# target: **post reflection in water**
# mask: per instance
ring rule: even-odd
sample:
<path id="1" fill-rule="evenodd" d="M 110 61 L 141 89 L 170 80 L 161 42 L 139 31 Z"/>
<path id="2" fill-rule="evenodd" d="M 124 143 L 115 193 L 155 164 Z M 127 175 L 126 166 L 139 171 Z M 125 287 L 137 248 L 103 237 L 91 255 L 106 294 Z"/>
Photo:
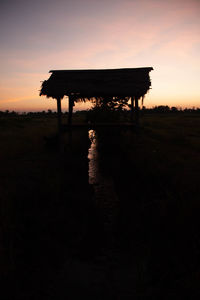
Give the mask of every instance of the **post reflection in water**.
<path id="1" fill-rule="evenodd" d="M 98 183 L 99 173 L 98 158 L 97 141 L 97 134 L 95 130 L 89 130 L 88 133 L 91 143 L 90 147 L 88 151 L 89 167 L 89 172 L 88 170 L 89 176 L 89 184 L 91 184 L 93 185 Z"/>

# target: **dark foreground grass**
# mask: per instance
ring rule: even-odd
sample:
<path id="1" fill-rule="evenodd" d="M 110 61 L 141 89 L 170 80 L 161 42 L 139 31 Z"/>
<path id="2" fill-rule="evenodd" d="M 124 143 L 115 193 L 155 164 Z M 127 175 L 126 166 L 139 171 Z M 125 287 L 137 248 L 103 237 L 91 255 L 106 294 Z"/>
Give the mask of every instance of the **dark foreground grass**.
<path id="1" fill-rule="evenodd" d="M 137 268 L 137 282 L 135 287 L 137 296 L 146 299 L 147 296 L 156 297 L 160 299 L 168 299 L 173 295 L 177 300 L 185 296 L 189 299 L 194 299 L 200 295 L 199 283 L 200 265 L 200 223 L 199 219 L 200 205 L 200 187 L 199 183 L 200 165 L 200 120 L 198 116 L 184 115 L 176 115 L 157 115 L 143 116 L 141 123 L 141 128 L 136 131 L 127 130 L 115 133 L 108 130 L 99 133 L 100 142 L 104 172 L 112 171 L 120 201 L 120 211 L 117 234 L 121 250 L 127 258 L 127 263 L 132 269 Z"/>
<path id="2" fill-rule="evenodd" d="M 200 191 L 199 179 L 200 169 L 200 116 L 193 114 L 144 115 L 141 121 L 141 128 L 137 130 L 110 128 L 98 130 L 99 146 L 102 173 L 108 173 L 113 177 L 117 194 L 120 200 L 120 211 L 115 231 L 116 246 L 120 253 L 118 270 L 121 274 L 115 284 L 110 280 L 113 285 L 112 295 L 121 299 L 130 299 L 130 295 L 137 299 L 145 299 L 149 297 L 155 299 L 168 299 L 173 296 L 177 299 L 199 297 L 200 255 L 199 213 L 200 209 L 199 199 Z M 72 144 L 69 143 L 69 134 L 62 134 L 63 148 L 59 149 L 56 138 L 57 125 L 55 116 L 33 117 L 17 116 L 15 117 L 2 117 L 0 121 L 1 158 L 0 179 L 1 214 L 0 232 L 1 246 L 1 279 L 6 293 L 3 299 L 12 291 L 12 297 L 18 299 L 53 299 L 56 294 L 65 300 L 68 291 L 69 298 L 73 300 L 73 292 L 80 297 L 83 291 L 79 286 L 73 286 L 73 282 L 63 277 L 62 291 L 55 291 L 55 287 L 60 285 L 55 281 L 62 277 L 60 273 L 66 261 L 73 257 L 89 262 L 101 246 L 102 225 L 92 199 L 92 190 L 88 183 L 88 168 L 87 153 L 89 144 L 86 129 L 75 129 L 72 136 Z M 91 294 L 84 290 L 86 296 Z M 98 294 L 95 299 L 101 299 Z"/>
<path id="3" fill-rule="evenodd" d="M 87 158 L 88 146 L 88 132 L 84 129 L 73 132 L 70 145 L 68 132 L 62 135 L 62 147 L 59 148 L 56 134 L 57 123 L 55 118 L 29 118 L 21 116 L 14 118 L 8 118 L 1 121 L 1 148 L 0 152 L 1 162 L 0 174 L 1 220 L 0 226 L 1 276 L 1 284 L 6 288 L 2 290 L 3 299 L 10 299 L 11 295 L 17 299 L 44 299 L 41 291 L 49 293 L 47 286 L 52 285 L 48 282 L 54 278 L 57 270 L 63 264 L 64 258 L 79 252 L 81 247 L 83 238 L 90 232 L 90 228 L 95 228 L 95 213 L 91 202 L 92 191 L 88 183 L 88 162 Z M 90 222 L 94 223 L 93 227 L 89 226 Z"/>

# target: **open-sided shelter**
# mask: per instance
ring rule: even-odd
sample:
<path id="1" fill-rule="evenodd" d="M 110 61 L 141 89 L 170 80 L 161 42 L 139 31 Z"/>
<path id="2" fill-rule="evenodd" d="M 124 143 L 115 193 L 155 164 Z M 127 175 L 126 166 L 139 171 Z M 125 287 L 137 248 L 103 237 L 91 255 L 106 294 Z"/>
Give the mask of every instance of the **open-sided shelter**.
<path id="1" fill-rule="evenodd" d="M 149 73 L 154 68 L 150 67 L 144 67 L 142 68 L 107 69 L 72 70 L 51 70 L 50 73 L 52 73 L 49 79 L 44 81 L 41 88 L 40 95 L 43 95 L 57 99 L 57 104 L 59 124 L 61 124 L 61 100 L 64 96 L 68 96 L 69 102 L 69 124 L 71 124 L 71 120 L 74 102 L 81 101 L 92 100 L 99 97 L 117 97 L 121 98 L 130 97 L 132 112 L 135 106 L 136 115 L 138 115 L 138 100 L 144 97 L 150 88 L 151 84 Z"/>

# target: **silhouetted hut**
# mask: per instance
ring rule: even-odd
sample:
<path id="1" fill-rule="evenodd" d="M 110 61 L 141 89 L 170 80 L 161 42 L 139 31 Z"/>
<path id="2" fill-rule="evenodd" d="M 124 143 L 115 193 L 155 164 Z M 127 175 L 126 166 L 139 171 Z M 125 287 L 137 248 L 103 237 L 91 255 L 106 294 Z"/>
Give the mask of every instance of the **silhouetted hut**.
<path id="1" fill-rule="evenodd" d="M 146 67 L 144 68 L 136 68 L 114 69 L 101 69 L 79 70 L 51 70 L 50 73 L 52 73 L 49 79 L 44 81 L 41 88 L 40 95 L 45 95 L 56 99 L 57 101 L 58 118 L 59 128 L 61 125 L 61 100 L 64 96 L 68 96 L 69 102 L 69 112 L 68 123 L 71 124 L 71 121 L 74 103 L 80 101 L 91 101 L 100 97 L 116 97 L 124 99 L 126 97 L 131 99 L 132 116 L 134 109 L 136 114 L 136 122 L 138 119 L 138 100 L 143 98 L 150 88 L 151 84 L 149 73 L 154 68 L 150 67 Z"/>

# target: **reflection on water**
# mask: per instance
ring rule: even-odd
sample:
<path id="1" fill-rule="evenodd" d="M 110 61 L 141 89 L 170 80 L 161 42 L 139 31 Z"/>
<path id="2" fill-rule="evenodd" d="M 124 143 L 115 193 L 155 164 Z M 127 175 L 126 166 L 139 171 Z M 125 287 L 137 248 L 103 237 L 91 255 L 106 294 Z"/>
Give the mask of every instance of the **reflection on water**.
<path id="1" fill-rule="evenodd" d="M 97 135 L 95 130 L 89 130 L 88 135 L 89 133 L 89 138 L 91 142 L 91 145 L 88 151 L 89 167 L 89 184 L 97 184 L 99 176 L 98 156 L 97 145 Z"/>
<path id="2" fill-rule="evenodd" d="M 94 200 L 97 207 L 101 213 L 104 225 L 104 229 L 109 237 L 111 245 L 114 238 L 113 231 L 115 227 L 116 220 L 119 212 L 119 200 L 115 190 L 114 181 L 111 174 L 107 173 L 102 173 L 102 167 L 100 173 L 100 165 L 98 149 L 98 137 L 96 131 L 91 130 L 88 132 L 90 141 L 91 141 L 91 145 L 88 152 L 89 166 L 89 184 L 93 185 L 94 189 Z"/>

